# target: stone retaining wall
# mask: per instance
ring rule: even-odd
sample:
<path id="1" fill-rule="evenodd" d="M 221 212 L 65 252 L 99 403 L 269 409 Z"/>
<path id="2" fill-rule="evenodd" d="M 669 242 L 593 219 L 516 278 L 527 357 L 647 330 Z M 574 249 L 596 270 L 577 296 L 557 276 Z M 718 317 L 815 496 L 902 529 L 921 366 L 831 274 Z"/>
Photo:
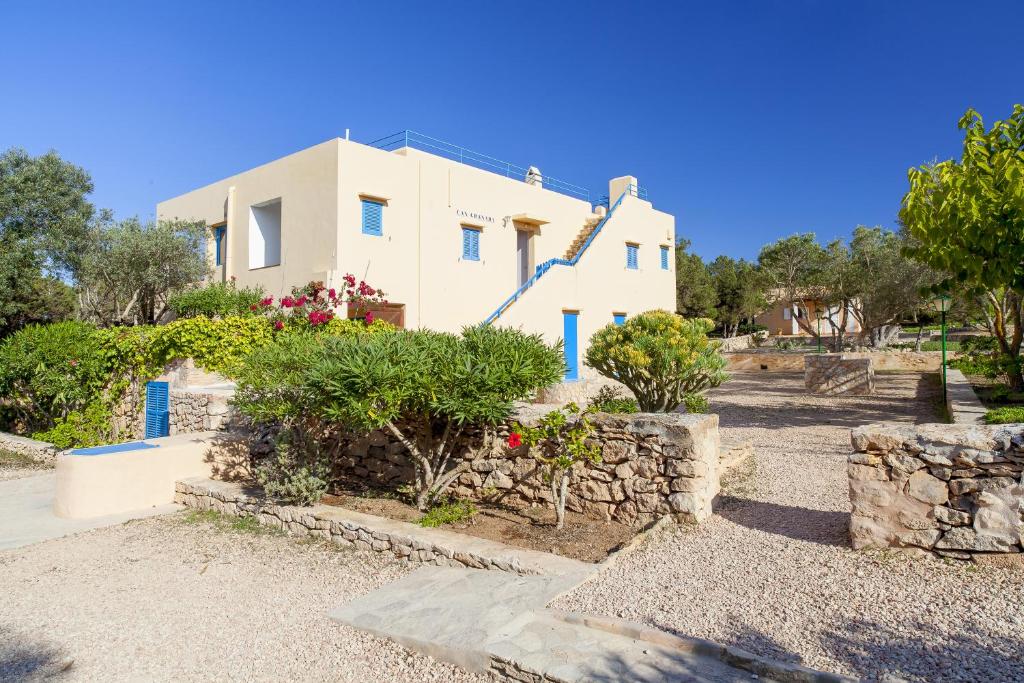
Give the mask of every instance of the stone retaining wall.
<path id="1" fill-rule="evenodd" d="M 751 349 L 743 351 L 722 353 L 727 361 L 727 370 L 733 372 L 753 371 L 788 372 L 803 371 L 803 357 L 809 350 L 805 348 L 789 352 L 771 349 Z M 928 372 L 938 371 L 941 367 L 941 352 L 921 352 L 892 350 L 883 352 L 847 352 L 843 354 L 850 358 L 863 357 L 871 358 L 874 369 L 884 371 Z M 957 356 L 949 354 L 949 359 Z"/>
<path id="2" fill-rule="evenodd" d="M 711 501 L 718 491 L 720 475 L 718 461 L 720 442 L 717 415 L 672 414 L 596 415 L 593 419 L 596 429 L 595 440 L 601 448 L 601 463 L 577 465 L 570 480 L 567 508 L 598 519 L 612 520 L 640 527 L 668 514 L 680 521 L 698 523 L 711 516 Z M 475 435 L 468 439 L 463 472 L 452 486 L 456 497 L 485 500 L 517 507 L 551 503 L 551 495 L 538 462 L 530 456 L 525 446 L 511 452 L 505 444 L 511 427 L 507 425 L 488 435 Z M 351 477 L 375 486 L 389 488 L 412 481 L 413 473 L 404 446 L 388 433 L 376 432 L 344 445 L 336 474 Z M 521 409 L 517 419 L 528 425 L 535 424 L 550 406 L 527 406 Z"/>
<path id="3" fill-rule="evenodd" d="M 827 395 L 866 395 L 874 392 L 874 372 L 871 358 L 851 357 L 847 354 L 826 353 L 828 354 L 808 354 L 804 356 L 804 372 L 805 388 L 809 393 Z"/>
<path id="4" fill-rule="evenodd" d="M 544 553 L 517 548 L 444 530 L 424 528 L 411 524 L 330 506 L 318 505 L 307 507 L 281 505 L 260 495 L 248 494 L 240 484 L 196 478 L 176 482 L 175 502 L 193 508 L 237 516 L 252 516 L 264 525 L 284 531 L 291 535 L 306 536 L 361 550 L 389 553 L 407 561 L 438 565 L 505 571 L 525 575 L 555 574 L 578 570 L 582 564 L 574 560 Z"/>
<path id="5" fill-rule="evenodd" d="M 0 450 L 4 450 L 27 456 L 39 463 L 44 464 L 53 462 L 61 450 L 50 443 L 36 440 L 0 431 Z"/>
<path id="6" fill-rule="evenodd" d="M 950 558 L 969 559 L 991 553 L 1021 553 L 1024 528 L 1024 425 L 979 426 L 934 424 L 912 425 L 881 423 L 852 430 L 853 453 L 848 464 L 849 487 L 852 509 L 850 532 L 853 548 L 897 547 L 931 551 Z"/>
<path id="7" fill-rule="evenodd" d="M 169 391 L 170 407 L 170 435 L 211 431 L 226 429 L 234 416 L 234 412 L 229 403 L 232 393 L 221 390 L 204 390 L 200 388 L 176 388 Z"/>

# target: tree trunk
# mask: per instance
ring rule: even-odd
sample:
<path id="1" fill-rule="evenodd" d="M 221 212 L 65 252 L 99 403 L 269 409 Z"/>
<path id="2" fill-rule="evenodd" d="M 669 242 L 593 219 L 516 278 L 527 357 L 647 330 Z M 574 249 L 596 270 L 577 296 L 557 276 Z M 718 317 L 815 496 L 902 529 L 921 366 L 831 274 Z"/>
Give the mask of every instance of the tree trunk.
<path id="1" fill-rule="evenodd" d="M 915 341 L 915 351 L 920 353 L 922 344 L 922 337 L 924 326 L 919 320 L 917 335 Z"/>
<path id="2" fill-rule="evenodd" d="M 556 529 L 564 529 L 566 499 L 569 476 L 567 469 L 560 469 L 552 472 L 551 477 L 551 490 L 553 498 L 555 502 L 556 524 Z"/>

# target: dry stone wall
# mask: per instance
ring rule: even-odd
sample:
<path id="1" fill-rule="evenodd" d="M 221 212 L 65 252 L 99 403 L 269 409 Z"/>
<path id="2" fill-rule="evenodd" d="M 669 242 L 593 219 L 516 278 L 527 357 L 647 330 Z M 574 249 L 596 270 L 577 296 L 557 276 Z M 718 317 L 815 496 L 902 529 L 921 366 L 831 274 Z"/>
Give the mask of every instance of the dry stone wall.
<path id="1" fill-rule="evenodd" d="M 235 414 L 229 403 L 231 392 L 217 390 L 189 389 L 171 389 L 169 393 L 170 402 L 169 429 L 171 435 L 227 429 Z"/>
<path id="2" fill-rule="evenodd" d="M 710 517 L 712 500 L 719 490 L 719 435 L 717 415 L 672 414 L 596 415 L 593 420 L 596 428 L 595 441 L 601 448 L 601 462 L 576 465 L 571 475 L 567 508 L 594 518 L 642 526 L 669 514 L 681 521 L 698 523 Z M 468 437 L 462 466 L 465 470 L 454 483 L 453 492 L 460 498 L 487 500 L 515 507 L 551 504 L 551 494 L 540 466 L 524 446 L 512 451 L 505 445 L 512 425 L 505 425 L 489 434 L 475 434 Z M 335 465 L 338 479 L 347 477 L 388 489 L 412 481 L 413 473 L 403 445 L 387 432 L 376 432 L 344 444 Z M 522 406 L 517 420 L 532 426 L 551 406 Z"/>
<path id="3" fill-rule="evenodd" d="M 969 559 L 994 553 L 1017 554 L 1024 550 L 1024 483 L 1024 425 L 987 426 L 934 424 L 916 426 L 880 423 L 852 430 L 853 454 L 849 457 L 848 470 L 852 510 L 850 533 L 854 549 L 897 547 L 924 550 L 951 558 Z"/>
<path id="4" fill-rule="evenodd" d="M 863 357 L 852 357 L 845 354 L 828 353 L 824 354 L 808 354 L 804 356 L 804 377 L 806 390 L 812 394 L 835 395 L 866 395 L 874 392 L 874 371 L 871 359 Z"/>
<path id="5" fill-rule="evenodd" d="M 53 462 L 59 453 L 59 449 L 50 443 L 36 440 L 0 431 L 0 449 L 30 457 L 35 461 L 42 464 Z"/>

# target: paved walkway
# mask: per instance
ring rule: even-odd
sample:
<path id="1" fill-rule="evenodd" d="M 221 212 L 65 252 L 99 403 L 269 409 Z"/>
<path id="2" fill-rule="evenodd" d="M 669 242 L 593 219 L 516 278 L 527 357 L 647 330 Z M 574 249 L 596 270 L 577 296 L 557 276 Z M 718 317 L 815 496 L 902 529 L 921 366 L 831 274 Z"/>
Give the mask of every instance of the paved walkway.
<path id="1" fill-rule="evenodd" d="M 18 478 L 0 482 L 0 551 L 16 548 L 77 533 L 82 531 L 121 524 L 125 521 L 173 512 L 181 508 L 176 505 L 167 505 L 134 512 L 96 518 L 74 520 L 57 517 L 53 512 L 57 474 L 50 472 L 46 473 Z"/>
<path id="2" fill-rule="evenodd" d="M 477 672 L 490 672 L 518 680 L 551 680 L 571 683 L 589 681 L 679 682 L 684 681 L 721 683 L 752 680 L 753 672 L 724 663 L 725 650 L 709 643 L 691 642 L 684 648 L 666 638 L 660 643 L 622 633 L 611 620 L 596 628 L 581 617 L 545 609 L 546 603 L 585 580 L 598 567 L 581 564 L 578 573 L 556 576 L 517 576 L 502 572 L 453 568 L 425 567 L 393 583 L 333 610 L 329 616 L 343 623 L 374 634 L 388 637 L 407 647 Z"/>

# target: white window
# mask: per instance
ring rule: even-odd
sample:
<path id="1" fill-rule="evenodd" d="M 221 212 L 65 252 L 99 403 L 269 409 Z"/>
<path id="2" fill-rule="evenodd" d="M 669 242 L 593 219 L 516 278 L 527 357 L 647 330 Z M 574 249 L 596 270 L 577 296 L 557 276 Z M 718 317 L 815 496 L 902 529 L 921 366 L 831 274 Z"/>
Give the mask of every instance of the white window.
<path id="1" fill-rule="evenodd" d="M 791 315 L 791 308 L 788 306 L 784 308 L 784 320 L 790 320 L 792 316 Z"/>
<path id="2" fill-rule="evenodd" d="M 249 235 L 249 269 L 255 269 L 279 265 L 281 261 L 281 199 L 277 199 L 250 206 Z"/>

